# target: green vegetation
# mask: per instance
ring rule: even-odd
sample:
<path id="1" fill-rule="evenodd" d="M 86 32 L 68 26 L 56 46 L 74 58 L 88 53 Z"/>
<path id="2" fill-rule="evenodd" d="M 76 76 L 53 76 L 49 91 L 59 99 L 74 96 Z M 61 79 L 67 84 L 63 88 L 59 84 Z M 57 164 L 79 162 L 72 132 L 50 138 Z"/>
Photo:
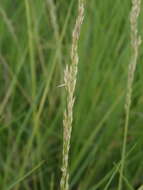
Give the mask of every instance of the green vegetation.
<path id="1" fill-rule="evenodd" d="M 72 39 L 72 33 L 77 14 L 77 0 L 65 0 L 60 1 L 52 0 L 25 0 L 21 1 L 17 0 L 1 0 L 0 5 L 0 101 L 0 190 L 57 190 L 60 186 L 62 158 L 62 154 L 63 114 L 65 109 L 66 97 L 64 88 L 58 86 L 64 83 L 64 73 L 65 65 L 71 62 L 70 54 Z M 125 120 L 125 99 L 127 90 L 128 70 L 131 56 L 130 33 L 130 22 L 129 17 L 131 9 L 131 0 L 91 0 L 86 2 L 84 22 L 82 26 L 78 50 L 79 54 L 78 77 L 75 96 L 74 117 L 69 160 L 70 172 L 70 188 L 73 190 L 117 190 L 119 182 L 121 159 Z M 141 46 L 133 86 L 132 103 L 130 111 L 129 127 L 127 137 L 126 152 L 123 181 L 123 190 L 133 190 L 140 187 L 143 183 L 143 163 L 142 159 L 143 155 L 143 90 L 142 86 L 143 82 L 142 65 L 142 44 Z M 143 4 L 142 2 L 138 25 L 140 35 L 143 40 Z"/>

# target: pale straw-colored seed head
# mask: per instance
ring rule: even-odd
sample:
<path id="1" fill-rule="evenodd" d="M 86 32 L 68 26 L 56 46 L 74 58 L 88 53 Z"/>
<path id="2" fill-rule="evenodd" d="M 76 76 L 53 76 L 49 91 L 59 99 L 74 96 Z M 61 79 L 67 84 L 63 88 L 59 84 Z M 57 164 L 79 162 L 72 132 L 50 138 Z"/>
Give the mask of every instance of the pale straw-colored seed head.
<path id="1" fill-rule="evenodd" d="M 78 49 L 78 44 L 80 33 L 80 31 L 84 16 L 84 2 L 83 0 L 79 0 L 78 14 L 72 36 L 71 58 L 71 65 L 67 64 L 64 73 L 64 85 L 67 93 L 67 97 L 66 104 L 67 104 L 66 109 L 64 113 L 63 126 L 63 150 L 62 171 L 62 176 L 60 184 L 60 189 L 63 190 L 69 190 L 69 182 L 68 161 L 70 145 L 71 134 L 72 130 L 73 114 L 73 108 L 75 100 L 74 94 L 75 90 L 77 77 L 78 65 L 78 59 L 79 61 L 77 49 Z"/>
<path id="2" fill-rule="evenodd" d="M 125 119 L 124 134 L 122 152 L 121 164 L 120 173 L 118 190 L 122 190 L 123 182 L 124 171 L 126 154 L 126 149 L 127 139 L 129 124 L 130 110 L 132 98 L 132 93 L 134 77 L 135 72 L 137 63 L 139 48 L 139 47 L 141 43 L 141 38 L 138 34 L 138 26 L 137 28 L 138 22 L 138 17 L 140 13 L 141 0 L 132 0 L 132 7 L 130 15 L 130 17 L 131 37 L 131 50 L 132 48 L 131 58 L 128 71 L 128 76 L 127 89 L 125 105 Z"/>
<path id="3" fill-rule="evenodd" d="M 138 34 L 138 26 L 137 28 L 138 22 L 138 17 L 140 12 L 141 0 L 132 0 L 132 9 L 130 14 L 130 18 L 131 34 L 131 50 L 132 48 L 131 62 L 129 66 L 128 77 L 128 85 L 127 89 L 126 104 L 126 108 L 127 110 L 129 105 L 130 107 L 131 102 L 132 86 L 132 85 L 134 78 L 134 74 L 136 69 L 138 54 L 138 50 L 141 43 L 141 38 Z"/>

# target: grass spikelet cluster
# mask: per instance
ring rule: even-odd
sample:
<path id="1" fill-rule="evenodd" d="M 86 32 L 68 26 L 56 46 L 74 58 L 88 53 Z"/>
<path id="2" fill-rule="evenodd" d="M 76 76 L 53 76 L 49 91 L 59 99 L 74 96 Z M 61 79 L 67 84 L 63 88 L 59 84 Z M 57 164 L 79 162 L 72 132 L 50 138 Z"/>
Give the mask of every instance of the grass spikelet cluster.
<path id="1" fill-rule="evenodd" d="M 132 52 L 131 57 L 131 61 L 129 65 L 128 74 L 127 90 L 125 106 L 125 112 L 126 116 L 125 120 L 124 135 L 122 151 L 121 165 L 119 183 L 119 188 L 117 189 L 121 190 L 123 185 L 122 186 L 123 182 L 122 182 L 124 170 L 125 165 L 126 149 L 127 139 L 129 124 L 130 109 L 131 105 L 132 93 L 132 89 L 134 78 L 137 62 L 138 57 L 139 47 L 141 43 L 141 38 L 138 34 L 137 24 L 138 22 L 138 17 L 140 13 L 141 0 L 132 0 L 132 9 L 130 15 L 131 36 L 131 46 Z"/>
<path id="2" fill-rule="evenodd" d="M 69 189 L 68 178 L 69 180 L 68 165 L 68 161 L 70 145 L 71 134 L 72 130 L 73 112 L 73 108 L 75 99 L 74 95 L 76 83 L 78 62 L 78 52 L 77 52 L 79 36 L 80 36 L 80 31 L 84 16 L 84 4 L 83 0 L 79 0 L 78 17 L 77 16 L 75 27 L 73 31 L 72 41 L 71 56 L 71 64 L 66 66 L 64 73 L 64 79 L 65 87 L 67 94 L 67 98 L 66 103 L 67 101 L 67 106 L 65 112 L 64 111 L 63 127 L 64 125 L 63 134 L 63 156 L 62 171 L 61 186 L 61 190 L 67 190 Z"/>

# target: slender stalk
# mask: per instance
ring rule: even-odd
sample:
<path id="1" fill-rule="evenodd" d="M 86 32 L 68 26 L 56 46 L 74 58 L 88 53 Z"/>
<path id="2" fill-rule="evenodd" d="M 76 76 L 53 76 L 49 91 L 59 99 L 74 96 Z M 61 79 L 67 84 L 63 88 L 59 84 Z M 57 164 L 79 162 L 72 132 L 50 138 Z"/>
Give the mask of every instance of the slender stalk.
<path id="1" fill-rule="evenodd" d="M 74 95 L 77 77 L 78 59 L 78 51 L 77 53 L 78 44 L 80 33 L 80 31 L 84 16 L 84 0 L 79 0 L 78 16 L 77 17 L 75 26 L 73 32 L 72 39 L 71 58 L 71 64 L 66 66 L 64 73 L 64 79 L 65 87 L 67 94 L 67 98 L 66 103 L 67 101 L 67 106 L 65 112 L 64 111 L 63 128 L 63 151 L 62 170 L 62 176 L 60 185 L 60 189 L 63 190 L 67 190 L 69 189 L 69 185 L 68 181 L 69 181 L 68 162 L 69 156 L 70 142 L 72 129 L 73 113 L 73 108 L 75 99 Z"/>
<path id="2" fill-rule="evenodd" d="M 29 59 L 31 70 L 31 83 L 32 89 L 31 87 L 32 93 L 32 100 L 33 102 L 35 97 L 36 91 L 36 78 L 35 67 L 34 52 L 34 45 L 33 32 L 32 23 L 30 7 L 30 2 L 27 0 L 25 0 L 26 17 L 27 22 L 28 34 L 28 45 L 29 55 Z"/>
<path id="3" fill-rule="evenodd" d="M 120 173 L 118 190 L 122 190 L 123 184 L 123 175 L 125 166 L 126 148 L 127 143 L 127 139 L 129 124 L 130 111 L 132 95 L 132 89 L 134 78 L 135 71 L 136 69 L 138 54 L 138 50 L 141 43 L 141 39 L 139 35 L 138 34 L 137 24 L 139 13 L 140 15 L 140 10 L 141 0 L 132 0 L 132 9 L 130 15 L 131 34 L 131 48 L 132 50 L 131 61 L 129 65 L 128 74 L 127 90 L 125 106 L 125 112 L 126 116 L 125 120 L 124 133 L 123 144 L 122 151 L 121 164 Z"/>
<path id="4" fill-rule="evenodd" d="M 51 19 L 51 21 L 54 31 L 55 38 L 57 41 L 58 43 L 58 39 L 60 38 L 59 30 L 59 26 L 57 22 L 56 7 L 53 0 L 47 0 L 48 5 Z"/>

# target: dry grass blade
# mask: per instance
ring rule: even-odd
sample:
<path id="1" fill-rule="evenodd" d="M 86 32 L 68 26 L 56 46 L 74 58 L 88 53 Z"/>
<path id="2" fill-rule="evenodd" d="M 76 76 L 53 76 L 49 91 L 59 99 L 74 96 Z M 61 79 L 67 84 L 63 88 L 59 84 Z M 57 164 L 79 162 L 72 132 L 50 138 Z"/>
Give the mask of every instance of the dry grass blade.
<path id="1" fill-rule="evenodd" d="M 78 42 L 80 34 L 80 31 L 84 16 L 84 4 L 83 0 L 79 0 L 79 5 L 78 14 L 78 18 L 77 16 L 75 27 L 73 31 L 72 41 L 71 56 L 71 64 L 66 66 L 64 73 L 64 79 L 65 87 L 67 94 L 67 106 L 64 114 L 63 125 L 64 129 L 63 130 L 63 155 L 62 172 L 62 176 L 60 186 L 61 190 L 68 190 L 69 188 L 68 180 L 69 176 L 68 169 L 68 161 L 70 145 L 71 133 L 72 129 L 73 113 L 73 107 L 75 98 L 74 97 L 74 93 L 76 84 L 78 60 L 78 55 L 77 50 L 78 46 Z"/>
<path id="2" fill-rule="evenodd" d="M 137 25 L 138 17 L 140 13 L 141 0 L 132 0 L 132 8 L 130 16 L 131 34 L 131 50 L 132 48 L 131 62 L 129 66 L 128 75 L 127 92 L 126 96 L 125 109 L 126 118 L 125 119 L 124 135 L 122 152 L 121 165 L 119 182 L 119 186 L 118 189 L 121 190 L 122 190 L 122 181 L 124 169 L 125 163 L 126 150 L 127 138 L 129 123 L 129 119 L 131 103 L 132 93 L 132 87 L 134 79 L 134 76 L 136 68 L 138 56 L 138 50 L 141 43 L 141 39 L 138 33 Z"/>
<path id="3" fill-rule="evenodd" d="M 143 185 L 138 189 L 139 190 L 143 190 Z"/>

